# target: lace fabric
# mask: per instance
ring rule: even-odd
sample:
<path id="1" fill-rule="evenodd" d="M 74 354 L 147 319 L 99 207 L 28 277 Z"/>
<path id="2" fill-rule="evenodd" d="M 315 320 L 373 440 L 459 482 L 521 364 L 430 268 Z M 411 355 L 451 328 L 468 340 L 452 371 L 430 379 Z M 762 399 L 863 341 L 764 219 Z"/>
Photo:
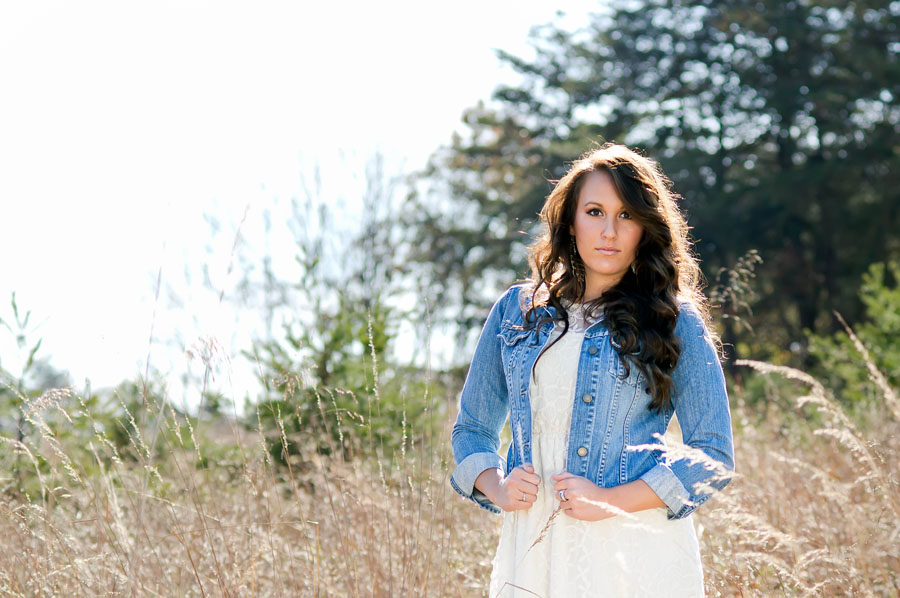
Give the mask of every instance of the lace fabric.
<path id="1" fill-rule="evenodd" d="M 560 334 L 562 326 L 557 325 L 532 374 L 531 391 L 533 438 L 532 454 L 535 470 L 542 480 L 536 502 L 530 510 L 505 513 L 500 540 L 492 565 L 489 597 L 494 598 L 516 598 L 643 597 L 696 598 L 704 595 L 699 547 L 691 518 L 668 521 L 665 508 L 652 509 L 595 522 L 580 521 L 556 511 L 559 503 L 554 493 L 552 476 L 565 470 L 568 435 L 580 351 L 585 331 L 593 321 L 587 321 L 580 304 L 566 305 L 569 316 L 569 331 L 553 345 L 548 345 Z"/>

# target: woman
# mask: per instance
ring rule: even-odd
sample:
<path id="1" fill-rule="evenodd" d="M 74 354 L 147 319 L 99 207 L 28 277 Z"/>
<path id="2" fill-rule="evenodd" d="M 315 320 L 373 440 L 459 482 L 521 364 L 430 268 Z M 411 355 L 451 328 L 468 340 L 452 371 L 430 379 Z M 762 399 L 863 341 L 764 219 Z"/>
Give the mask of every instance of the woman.
<path id="1" fill-rule="evenodd" d="M 457 466 L 449 481 L 460 494 L 505 517 L 490 582 L 490 597 L 702 597 L 703 579 L 697 540 L 689 514 L 728 482 L 734 466 L 729 406 L 716 344 L 707 327 L 708 316 L 696 259 L 691 254 L 686 225 L 668 181 L 657 163 L 623 146 L 609 143 L 577 160 L 549 195 L 540 214 L 546 232 L 530 249 L 532 281 L 511 287 L 493 306 L 481 333 L 461 396 L 459 413 L 451 437 Z M 685 446 L 666 447 L 663 438 L 674 412 L 680 425 Z M 508 416 L 512 439 L 504 462 L 499 455 L 500 433 Z"/>

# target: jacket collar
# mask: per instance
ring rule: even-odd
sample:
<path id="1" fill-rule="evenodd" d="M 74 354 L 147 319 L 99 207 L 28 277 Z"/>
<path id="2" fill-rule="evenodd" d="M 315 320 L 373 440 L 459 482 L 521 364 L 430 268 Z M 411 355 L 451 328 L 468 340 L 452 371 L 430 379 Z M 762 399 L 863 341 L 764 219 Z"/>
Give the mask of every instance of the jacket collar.
<path id="1" fill-rule="evenodd" d="M 608 335 L 608 330 L 603 322 L 603 316 L 601 315 L 598 321 L 589 326 L 585 334 L 586 338 L 593 338 Z M 557 318 L 560 312 L 554 307 L 550 305 L 541 305 L 536 308 L 534 313 L 535 321 L 539 321 L 544 318 Z M 523 316 L 532 305 L 531 292 L 526 286 L 521 292 L 523 296 L 522 311 Z"/>

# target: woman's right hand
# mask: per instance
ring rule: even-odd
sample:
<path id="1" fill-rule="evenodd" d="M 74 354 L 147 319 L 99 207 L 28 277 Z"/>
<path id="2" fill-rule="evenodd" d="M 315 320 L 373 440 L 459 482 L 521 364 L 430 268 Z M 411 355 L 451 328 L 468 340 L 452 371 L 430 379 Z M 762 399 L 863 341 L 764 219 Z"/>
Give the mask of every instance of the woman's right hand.
<path id="1" fill-rule="evenodd" d="M 532 464 L 528 463 L 513 469 L 504 479 L 500 469 L 487 470 L 481 474 L 475 482 L 475 486 L 504 511 L 529 510 L 536 500 L 540 477 L 535 473 Z"/>

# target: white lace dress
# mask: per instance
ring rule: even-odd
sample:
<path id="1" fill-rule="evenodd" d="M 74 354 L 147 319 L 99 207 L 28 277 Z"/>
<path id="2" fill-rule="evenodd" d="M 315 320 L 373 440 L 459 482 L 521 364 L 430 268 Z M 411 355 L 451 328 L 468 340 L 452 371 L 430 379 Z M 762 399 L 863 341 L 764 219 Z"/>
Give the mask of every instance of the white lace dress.
<path id="1" fill-rule="evenodd" d="M 579 521 L 561 512 L 553 517 L 559 503 L 553 492 L 552 475 L 564 472 L 569 428 L 579 354 L 587 326 L 579 305 L 569 307 L 570 330 L 539 358 L 531 379 L 533 433 L 532 454 L 534 467 L 541 480 L 536 503 L 529 510 L 504 513 L 503 525 L 490 580 L 490 598 L 641 598 L 645 597 L 694 598 L 703 597 L 703 577 L 698 544 L 691 517 L 669 521 L 663 507 L 593 522 Z M 550 342 L 561 332 L 561 325 L 557 325 Z"/>

